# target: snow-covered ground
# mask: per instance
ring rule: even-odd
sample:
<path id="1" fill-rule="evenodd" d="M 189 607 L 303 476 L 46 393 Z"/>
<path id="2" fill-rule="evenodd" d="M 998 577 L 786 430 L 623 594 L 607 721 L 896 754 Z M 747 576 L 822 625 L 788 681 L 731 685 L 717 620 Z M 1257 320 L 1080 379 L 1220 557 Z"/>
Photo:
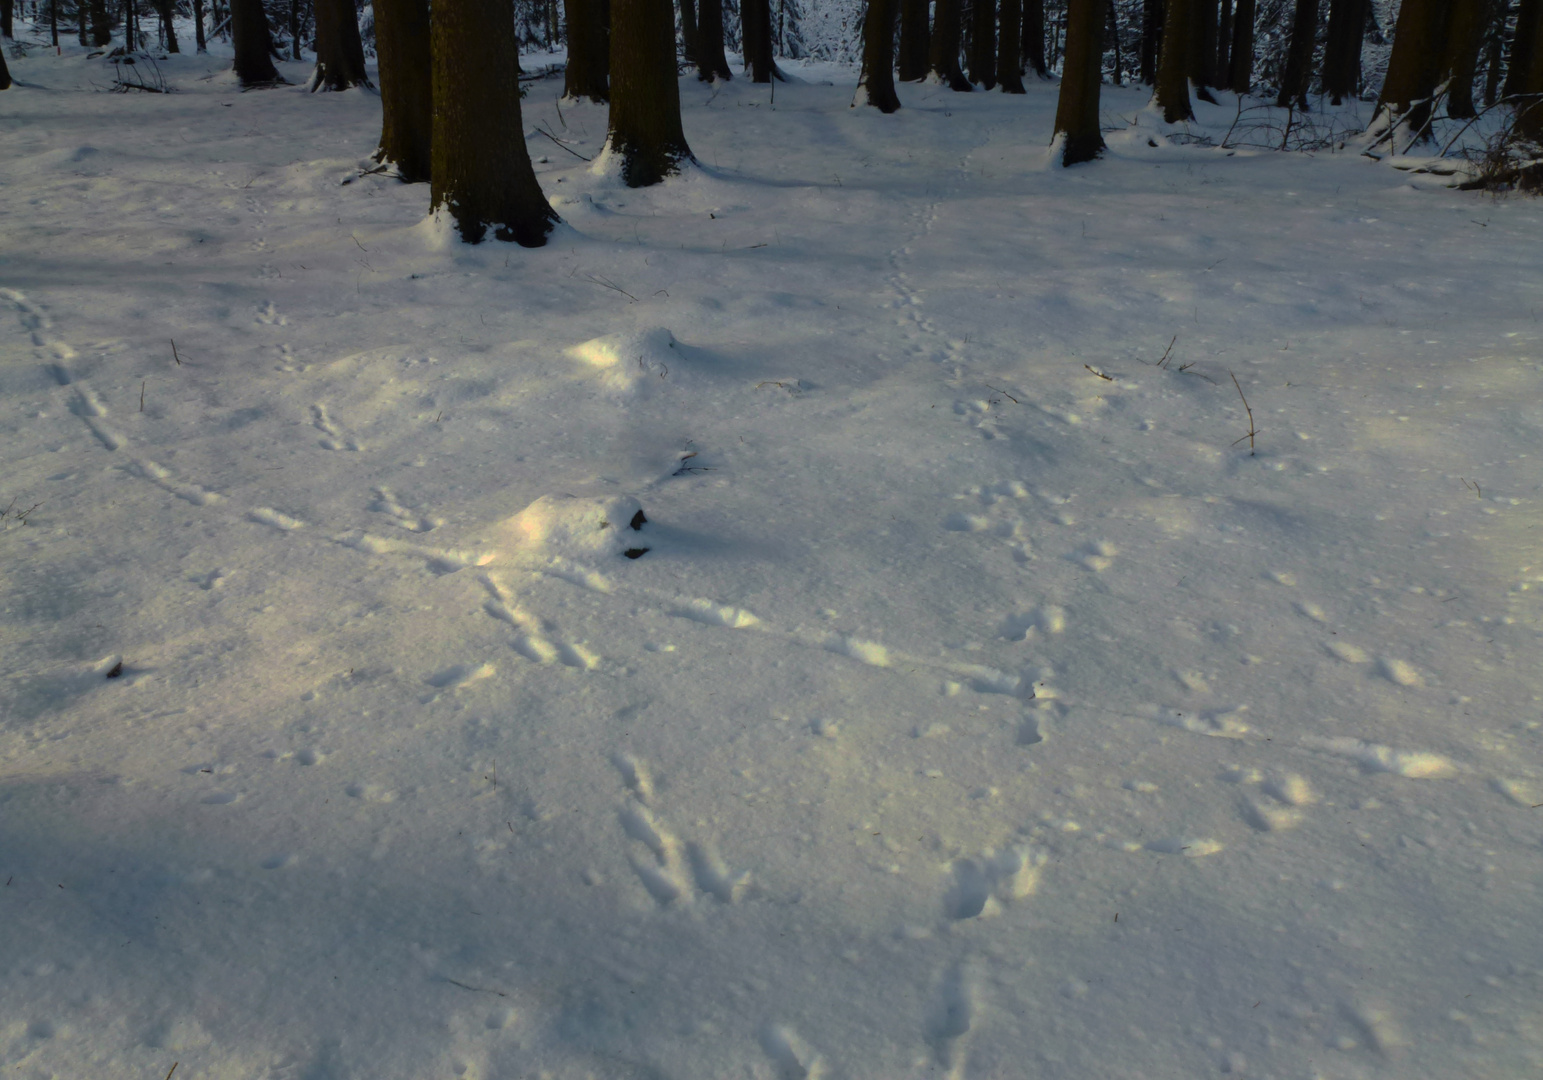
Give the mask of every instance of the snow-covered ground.
<path id="1" fill-rule="evenodd" d="M 450 245 L 425 218 L 428 189 L 358 172 L 379 134 L 375 96 L 238 91 L 220 59 L 170 58 L 171 95 L 102 94 L 112 69 L 70 50 L 11 62 L 20 85 L 0 102 L 0 509 L 0 703 L 0 1062 L 6 1077 L 349 1078 L 1197 1078 L 1517 1078 L 1543 1070 L 1543 620 L 1543 216 L 1536 201 L 1462 194 L 1349 152 L 1312 157 L 1176 146 L 1158 135 L 1139 91 L 1108 88 L 1110 155 L 1068 172 L 1047 161 L 1054 86 L 1017 98 L 902 85 L 900 114 L 851 107 L 852 72 L 813 66 L 787 86 L 681 84 L 686 130 L 702 168 L 643 192 L 591 172 L 606 114 L 533 82 L 524 112 L 540 179 L 566 223 L 544 250 Z"/>

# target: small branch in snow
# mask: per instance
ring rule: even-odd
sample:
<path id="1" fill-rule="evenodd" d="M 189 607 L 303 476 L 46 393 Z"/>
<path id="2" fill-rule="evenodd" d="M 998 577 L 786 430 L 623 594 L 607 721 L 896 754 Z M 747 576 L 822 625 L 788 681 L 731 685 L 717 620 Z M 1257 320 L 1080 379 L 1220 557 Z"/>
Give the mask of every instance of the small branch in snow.
<path id="1" fill-rule="evenodd" d="M 174 339 L 169 339 L 170 341 L 174 356 L 177 366 L 181 366 L 180 356 L 178 354 Z"/>
<path id="2" fill-rule="evenodd" d="M 1084 368 L 1097 377 L 1107 381 L 1114 381 L 1114 377 L 1107 374 L 1085 363 Z"/>
<path id="3" fill-rule="evenodd" d="M 442 977 L 442 981 L 446 982 L 469 991 L 483 993 L 490 993 L 502 997 L 507 997 L 506 993 L 497 989 L 476 987 L 458 981 L 448 977 Z"/>
<path id="4" fill-rule="evenodd" d="M 1464 485 L 1475 493 L 1477 498 L 1482 498 L 1482 492 L 1481 487 L 1477 481 L 1469 481 L 1461 477 L 1460 478 Z"/>
<path id="5" fill-rule="evenodd" d="M 989 389 L 995 394 L 998 394 L 1015 404 L 1021 404 L 1020 400 L 1007 392 L 991 386 L 987 384 Z M 991 403 L 995 403 L 994 399 Z"/>
<path id="6" fill-rule="evenodd" d="M 534 130 L 543 135 L 571 154 L 587 162 L 591 161 L 592 159 L 573 150 L 562 140 L 539 125 Z"/>
<path id="7" fill-rule="evenodd" d="M 1246 438 L 1250 445 L 1250 456 L 1255 456 L 1255 437 L 1258 432 L 1255 426 L 1251 410 L 1247 402 L 1240 385 L 1234 373 L 1229 370 L 1229 375 L 1237 388 L 1244 406 L 1249 422 L 1249 431 L 1230 445 L 1235 446 Z"/>
<path id="8" fill-rule="evenodd" d="M 622 288 L 612 281 L 600 275 L 592 274 L 586 274 L 584 278 L 592 283 L 609 289 L 627 297 L 631 302 L 635 303 L 639 302 L 637 298 Z"/>

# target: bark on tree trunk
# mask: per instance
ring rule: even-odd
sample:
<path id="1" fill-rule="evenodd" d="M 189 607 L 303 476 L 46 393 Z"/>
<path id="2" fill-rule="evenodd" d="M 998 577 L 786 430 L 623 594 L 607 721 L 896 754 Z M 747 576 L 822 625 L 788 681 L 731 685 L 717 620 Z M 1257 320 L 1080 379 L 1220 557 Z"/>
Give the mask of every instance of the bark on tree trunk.
<path id="1" fill-rule="evenodd" d="M 175 12 L 171 0 L 157 0 L 157 12 L 166 44 L 167 52 L 175 54 L 180 52 L 179 43 L 175 32 L 174 21 Z"/>
<path id="2" fill-rule="evenodd" d="M 997 73 L 1003 93 L 1018 94 L 1026 93 L 1022 78 L 1021 45 L 1021 0 L 1001 0 L 1000 29 L 998 42 Z"/>
<path id="3" fill-rule="evenodd" d="M 1543 142 L 1543 19 L 1535 16 L 1531 21 L 1530 29 L 1531 33 L 1527 46 L 1528 68 L 1519 81 L 1517 113 L 1515 127 L 1516 132 L 1535 142 Z M 1519 43 L 1522 28 L 1519 22 L 1517 34 Z"/>
<path id="4" fill-rule="evenodd" d="M 930 43 L 929 56 L 929 71 L 955 91 L 964 92 L 974 89 L 965 77 L 960 66 L 961 13 L 960 0 L 936 0 L 933 32 Z"/>
<path id="5" fill-rule="evenodd" d="M 0 91 L 9 90 L 13 84 L 2 50 L 0 50 Z"/>
<path id="6" fill-rule="evenodd" d="M 1276 103 L 1278 107 L 1294 107 L 1306 112 L 1310 108 L 1307 95 L 1311 77 L 1311 64 L 1317 30 L 1318 0 L 1296 0 L 1286 65 Z"/>
<path id="7" fill-rule="evenodd" d="M 698 25 L 697 59 L 698 77 L 701 81 L 730 80 L 732 75 L 724 50 L 724 29 L 722 0 L 700 0 L 700 19 Z"/>
<path id="8" fill-rule="evenodd" d="M 557 218 L 540 189 L 525 145 L 515 62 L 518 51 L 511 0 L 435 0 L 431 24 L 432 86 L 432 209 L 449 211 L 464 242 L 480 243 L 491 228 L 494 238 L 528 247 L 543 246 Z"/>
<path id="9" fill-rule="evenodd" d="M 310 90 L 342 91 L 354 86 L 372 87 L 367 75 L 365 61 L 353 0 L 314 0 L 316 66 Z"/>
<path id="10" fill-rule="evenodd" d="M 1503 90 L 1504 97 L 1512 97 L 1524 92 L 1523 87 L 1532 62 L 1533 42 L 1543 9 L 1543 4 L 1536 0 L 1521 0 L 1518 7 L 1516 28 L 1507 62 L 1507 70 Z"/>
<path id="11" fill-rule="evenodd" d="M 193 5 L 196 53 L 204 55 L 207 51 L 207 46 L 204 22 L 204 0 L 193 0 Z"/>
<path id="12" fill-rule="evenodd" d="M 1449 0 L 1404 0 L 1396 23 L 1393 48 L 1378 107 L 1378 113 L 1387 112 L 1393 122 L 1402 122 L 1422 139 L 1428 137 L 1427 124 L 1431 114 L 1432 98 L 1440 77 L 1444 50 L 1444 36 L 1449 20 Z"/>
<path id="13" fill-rule="evenodd" d="M 697 62 L 697 49 L 698 27 L 695 0 L 680 0 L 680 11 L 683 58 L 688 65 L 695 66 Z"/>
<path id="14" fill-rule="evenodd" d="M 1040 78 L 1048 78 L 1048 68 L 1045 61 L 1044 34 L 1044 0 L 1021 0 L 1022 20 L 1022 57 L 1027 68 Z"/>
<path id="15" fill-rule="evenodd" d="M 376 38 L 383 117 L 380 142 L 374 158 L 378 162 L 395 164 L 404 183 L 428 182 L 431 178 L 432 154 L 432 84 L 431 33 L 428 0 L 374 0 Z"/>
<path id="16" fill-rule="evenodd" d="M 1486 108 L 1492 106 L 1498 99 L 1502 73 L 1503 59 L 1504 30 L 1509 20 L 1510 6 L 1509 0 L 1499 0 L 1494 6 L 1487 38 L 1485 91 L 1484 100 Z"/>
<path id="17" fill-rule="evenodd" d="M 1215 104 L 1215 99 L 1208 89 L 1215 84 L 1215 75 L 1210 69 L 1210 64 L 1215 52 L 1217 9 L 1217 0 L 1190 0 L 1190 19 L 1191 41 L 1188 65 L 1190 78 L 1196 89 L 1196 97 Z"/>
<path id="18" fill-rule="evenodd" d="M 603 103 L 609 99 L 609 29 L 610 17 L 606 0 L 565 0 L 569 56 L 565 74 L 564 96 L 575 99 L 587 99 Z"/>
<path id="19" fill-rule="evenodd" d="M 106 7 L 105 0 L 90 0 L 91 30 L 91 42 L 94 47 L 101 48 L 105 47 L 111 43 L 111 21 Z"/>
<path id="20" fill-rule="evenodd" d="M 1191 0 L 1167 0 L 1155 92 L 1155 102 L 1162 109 L 1165 122 L 1174 123 L 1195 119 L 1189 92 L 1189 49 L 1192 35 L 1191 20 Z"/>
<path id="21" fill-rule="evenodd" d="M 1164 12 L 1162 0 L 1143 0 L 1143 13 L 1142 36 L 1140 51 L 1140 81 L 1147 85 L 1155 86 L 1157 78 L 1159 49 L 1162 37 Z"/>
<path id="22" fill-rule="evenodd" d="M 261 0 L 230 0 L 230 21 L 234 51 L 234 68 L 242 87 L 281 85 L 283 81 L 272 62 L 272 44 L 270 27 Z"/>
<path id="23" fill-rule="evenodd" d="M 1218 89 L 1230 89 L 1230 48 L 1232 39 L 1233 15 L 1233 0 L 1222 0 L 1216 36 L 1216 54 L 1213 69 Z"/>
<path id="24" fill-rule="evenodd" d="M 996 0 L 973 0 L 972 25 L 969 53 L 969 77 L 971 82 L 988 91 L 996 86 Z"/>
<path id="25" fill-rule="evenodd" d="M 679 171 L 680 165 L 693 159 L 682 129 L 674 46 L 673 12 L 669 0 L 613 0 L 611 51 L 612 90 L 609 114 L 608 152 L 620 156 L 622 178 L 630 188 L 656 184 Z"/>
<path id="26" fill-rule="evenodd" d="M 1234 19 L 1231 52 L 1231 62 L 1228 80 L 1229 89 L 1236 94 L 1248 94 L 1252 88 L 1252 72 L 1254 45 L 1254 30 L 1256 7 L 1256 0 L 1238 0 Z"/>
<path id="27" fill-rule="evenodd" d="M 1331 0 L 1323 67 L 1324 90 L 1331 97 L 1331 103 L 1337 105 L 1357 93 L 1360 76 L 1360 56 L 1365 20 L 1365 0 Z"/>
<path id="28" fill-rule="evenodd" d="M 772 44 L 770 0 L 741 0 L 742 38 L 745 66 L 750 71 L 752 83 L 770 83 L 774 77 L 781 78 L 781 74 L 776 68 L 773 57 Z"/>
<path id="29" fill-rule="evenodd" d="M 0 0 L 0 37 L 14 40 L 13 19 L 13 0 Z"/>
<path id="30" fill-rule="evenodd" d="M 895 0 L 869 0 L 864 23 L 864 42 L 862 67 L 857 97 L 886 114 L 893 113 L 901 107 L 895 88 L 892 65 L 895 21 Z"/>
<path id="31" fill-rule="evenodd" d="M 1099 110 L 1103 46 L 1104 0 L 1068 0 L 1065 60 L 1055 122 L 1055 133 L 1064 138 L 1062 164 L 1068 166 L 1097 158 L 1104 148 L 1099 121 Z"/>
<path id="32" fill-rule="evenodd" d="M 1472 93 L 1474 79 L 1477 71 L 1479 54 L 1490 5 L 1484 0 L 1458 0 L 1452 4 L 1447 34 L 1447 48 L 1443 65 L 1449 84 L 1446 111 L 1449 117 L 1467 119 L 1477 116 Z"/>
<path id="33" fill-rule="evenodd" d="M 928 28 L 929 6 L 928 0 L 900 0 L 900 21 L 898 59 L 898 76 L 901 81 L 920 81 L 926 77 L 928 65 Z"/>

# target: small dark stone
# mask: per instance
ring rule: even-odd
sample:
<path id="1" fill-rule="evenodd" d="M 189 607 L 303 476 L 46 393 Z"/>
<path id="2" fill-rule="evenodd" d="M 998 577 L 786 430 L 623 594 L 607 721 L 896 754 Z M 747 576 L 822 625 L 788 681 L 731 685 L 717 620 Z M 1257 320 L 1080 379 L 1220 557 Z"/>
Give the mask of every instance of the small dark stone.
<path id="1" fill-rule="evenodd" d="M 649 548 L 628 548 L 623 553 L 626 557 L 634 560 L 639 558 L 650 550 Z"/>
<path id="2" fill-rule="evenodd" d="M 648 520 L 641 509 L 635 513 L 630 522 L 630 526 L 634 531 L 638 531 Z"/>
<path id="3" fill-rule="evenodd" d="M 107 672 L 105 677 L 110 679 L 120 677 L 123 672 L 123 662 L 120 660 Z"/>

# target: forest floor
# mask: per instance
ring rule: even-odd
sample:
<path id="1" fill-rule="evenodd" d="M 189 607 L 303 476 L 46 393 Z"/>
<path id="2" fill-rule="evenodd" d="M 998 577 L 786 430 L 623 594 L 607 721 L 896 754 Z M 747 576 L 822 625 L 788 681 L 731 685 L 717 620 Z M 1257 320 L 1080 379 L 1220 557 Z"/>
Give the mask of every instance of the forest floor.
<path id="1" fill-rule="evenodd" d="M 681 84 L 685 129 L 701 165 L 655 189 L 629 191 L 590 165 L 606 133 L 604 107 L 557 102 L 558 80 L 529 83 L 528 146 L 563 225 L 543 250 L 453 244 L 426 218 L 428 189 L 359 173 L 379 134 L 375 95 L 237 90 L 224 60 L 185 55 L 160 65 L 175 92 L 111 94 L 112 66 L 72 52 L 12 61 L 19 87 L 0 95 L 0 456 L 0 778 L 0 1063 L 5 1077 L 350 1078 L 1195 1078 L 1516 1078 L 1543 1070 L 1543 326 L 1543 214 L 1534 200 L 1461 193 L 1354 152 L 1296 155 L 1175 143 L 1135 89 L 1105 88 L 1110 153 L 1071 171 L 1050 164 L 1054 85 L 1017 97 L 902 85 L 899 114 L 852 107 L 853 72 L 810 64 L 779 86 Z M 1219 138 L 1235 111 L 1204 107 L 1201 127 Z"/>

